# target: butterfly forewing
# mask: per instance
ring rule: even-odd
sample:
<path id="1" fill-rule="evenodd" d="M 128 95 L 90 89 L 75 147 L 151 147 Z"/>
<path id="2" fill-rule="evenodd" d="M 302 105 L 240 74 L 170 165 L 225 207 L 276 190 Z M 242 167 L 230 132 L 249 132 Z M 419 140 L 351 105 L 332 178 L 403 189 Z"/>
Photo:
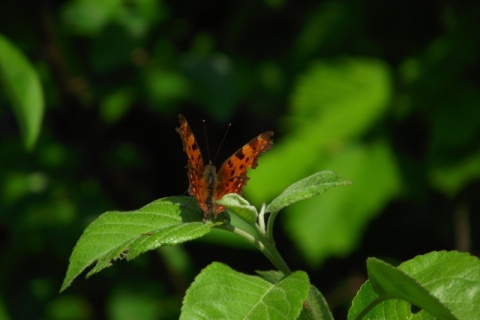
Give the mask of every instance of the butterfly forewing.
<path id="1" fill-rule="evenodd" d="M 183 144 L 184 150 L 188 157 L 187 172 L 189 180 L 189 194 L 194 196 L 204 213 L 207 209 L 205 204 L 206 200 L 205 190 L 208 190 L 208 183 L 203 179 L 204 167 L 203 157 L 196 141 L 195 137 L 186 120 L 182 115 L 179 115 L 180 127 L 175 130 L 180 134 Z"/>
<path id="2" fill-rule="evenodd" d="M 259 135 L 237 151 L 225 161 L 219 169 L 217 175 L 217 182 L 215 188 L 215 193 L 214 198 L 218 200 L 222 198 L 225 194 L 232 193 L 236 193 L 241 194 L 244 187 L 248 179 L 247 175 L 247 169 L 250 168 L 254 169 L 257 165 L 258 159 L 263 153 L 271 149 L 273 142 L 271 138 L 273 136 L 273 132 L 268 131 Z"/>

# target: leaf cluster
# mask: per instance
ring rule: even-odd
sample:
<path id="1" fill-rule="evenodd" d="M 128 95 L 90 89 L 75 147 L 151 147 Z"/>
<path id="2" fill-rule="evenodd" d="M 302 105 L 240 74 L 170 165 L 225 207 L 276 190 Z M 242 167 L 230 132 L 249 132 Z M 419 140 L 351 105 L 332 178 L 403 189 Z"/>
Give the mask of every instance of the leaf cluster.
<path id="1" fill-rule="evenodd" d="M 87 273 L 87 277 L 97 273 L 119 259 L 132 260 L 142 253 L 163 246 L 171 246 L 202 237 L 214 228 L 236 233 L 261 251 L 278 270 L 258 271 L 258 276 L 244 275 L 217 261 L 206 267 L 196 278 L 189 288 L 183 301 L 181 319 L 209 319 L 213 318 L 250 319 L 334 319 L 320 291 L 310 282 L 307 274 L 302 271 L 291 271 L 276 248 L 273 236 L 273 223 L 280 210 L 295 202 L 320 194 L 334 187 L 349 184 L 349 182 L 333 172 L 325 171 L 306 178 L 289 187 L 269 204 L 264 204 L 259 212 L 243 198 L 235 194 L 229 194 L 217 202 L 252 226 L 254 232 L 234 226 L 228 218 L 215 221 L 202 222 L 202 213 L 189 197 L 171 197 L 157 200 L 138 210 L 126 212 L 106 212 L 88 226 L 75 247 L 70 259 L 70 263 L 61 291 L 65 290 L 80 273 L 94 263 L 93 268 Z M 377 318 L 381 316 L 424 319 L 432 316 L 441 319 L 467 319 L 480 312 L 480 260 L 467 254 L 456 252 L 433 252 L 423 256 L 419 256 L 396 267 L 375 258 L 368 259 L 367 264 L 369 279 L 362 287 L 353 302 L 348 315 L 349 319 Z M 412 313 L 412 306 L 420 308 L 420 312 Z"/>

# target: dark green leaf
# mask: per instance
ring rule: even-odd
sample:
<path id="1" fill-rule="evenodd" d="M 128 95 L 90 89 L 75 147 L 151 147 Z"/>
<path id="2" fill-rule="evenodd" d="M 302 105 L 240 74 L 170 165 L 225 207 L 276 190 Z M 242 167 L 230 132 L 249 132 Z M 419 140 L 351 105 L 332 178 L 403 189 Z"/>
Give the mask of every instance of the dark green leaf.
<path id="1" fill-rule="evenodd" d="M 32 149 L 40 133 L 41 125 L 44 109 L 44 101 L 43 94 L 39 79 L 36 71 L 22 53 L 4 37 L 0 35 L 0 81 L 3 85 L 6 92 L 6 96 L 9 100 L 15 113 L 22 134 L 25 147 L 28 150 Z"/>
<path id="2" fill-rule="evenodd" d="M 480 176 L 480 149 L 475 152 L 473 152 L 463 159 L 447 166 L 442 166 L 438 165 L 433 167 L 431 172 L 432 184 L 441 191 L 452 196 L 456 194 L 464 188 L 467 184 L 478 180 Z"/>

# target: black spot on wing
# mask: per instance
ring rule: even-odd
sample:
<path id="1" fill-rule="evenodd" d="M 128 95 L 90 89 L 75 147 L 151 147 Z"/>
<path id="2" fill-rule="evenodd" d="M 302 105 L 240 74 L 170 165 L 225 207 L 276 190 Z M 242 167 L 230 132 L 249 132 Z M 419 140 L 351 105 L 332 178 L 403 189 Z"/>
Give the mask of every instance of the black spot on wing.
<path id="1" fill-rule="evenodd" d="M 242 150 L 241 148 L 240 150 L 238 150 L 235 154 L 236 157 L 241 160 L 245 157 L 245 155 Z"/>

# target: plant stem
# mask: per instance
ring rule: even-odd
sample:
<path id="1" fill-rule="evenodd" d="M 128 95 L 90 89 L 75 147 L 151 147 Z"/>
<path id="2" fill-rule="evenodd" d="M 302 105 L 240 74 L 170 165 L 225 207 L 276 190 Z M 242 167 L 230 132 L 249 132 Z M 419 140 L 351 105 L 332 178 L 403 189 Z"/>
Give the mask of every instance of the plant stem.
<path id="1" fill-rule="evenodd" d="M 278 211 L 276 212 L 271 212 L 268 218 L 266 234 L 267 234 L 267 241 L 268 241 L 274 244 L 273 231 L 273 227 L 275 219 L 278 213 Z"/>
<path id="2" fill-rule="evenodd" d="M 259 213 L 258 220 L 258 226 L 263 234 L 266 234 L 265 221 L 265 210 L 266 206 L 264 202 Z"/>
<path id="3" fill-rule="evenodd" d="M 265 248 L 268 249 L 263 252 L 267 257 L 285 276 L 291 274 L 292 272 L 276 248 L 275 244 L 265 244 Z"/>
<path id="4" fill-rule="evenodd" d="M 255 237 L 249 233 L 232 225 L 222 225 L 220 228 L 234 233 L 240 236 L 259 249 L 270 261 L 273 265 L 285 275 L 288 275 L 292 273 L 290 269 L 281 256 L 276 248 L 274 243 L 269 243 L 267 239 L 262 235 L 260 235 L 261 239 Z"/>

